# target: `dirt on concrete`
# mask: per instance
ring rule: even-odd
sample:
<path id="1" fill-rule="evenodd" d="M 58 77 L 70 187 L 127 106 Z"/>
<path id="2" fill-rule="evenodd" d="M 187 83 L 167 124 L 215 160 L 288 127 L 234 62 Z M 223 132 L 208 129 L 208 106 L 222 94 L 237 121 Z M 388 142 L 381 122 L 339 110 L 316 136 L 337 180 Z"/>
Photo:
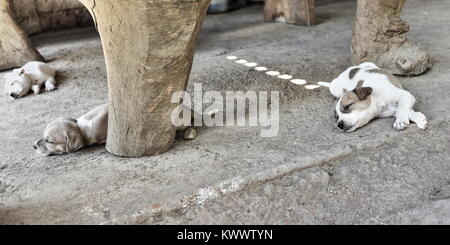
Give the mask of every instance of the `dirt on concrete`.
<path id="1" fill-rule="evenodd" d="M 135 159 L 115 157 L 105 151 L 103 146 L 90 147 L 73 154 L 51 157 L 41 157 L 35 154 L 31 144 L 40 137 L 46 125 L 58 116 L 79 116 L 107 99 L 106 71 L 99 37 L 93 28 L 42 34 L 32 38 L 41 53 L 58 72 L 59 90 L 14 100 L 0 96 L 0 223 L 7 224 L 286 224 L 348 224 L 449 223 L 450 187 L 450 106 L 450 68 L 450 27 L 450 7 L 447 0 L 409 0 L 405 6 L 404 19 L 411 24 L 410 40 L 427 48 L 435 65 L 427 74 L 417 77 L 399 77 L 404 86 L 417 97 L 416 109 L 427 114 L 430 128 L 424 132 L 413 126 L 400 133 L 392 128 L 394 118 L 378 120 L 352 134 L 341 133 L 334 124 L 333 111 L 335 101 L 326 89 L 308 90 L 301 86 L 266 75 L 226 59 L 230 54 L 312 82 L 329 81 L 350 65 L 350 43 L 356 3 L 351 0 L 317 6 L 318 26 L 308 27 L 263 22 L 262 5 L 254 5 L 231 13 L 208 16 L 200 36 L 188 89 L 192 90 L 194 83 L 202 83 L 204 90 L 280 91 L 280 130 L 277 137 L 261 139 L 259 127 L 223 127 L 201 128 L 198 138 L 190 142 L 178 138 L 174 149 L 162 155 Z"/>

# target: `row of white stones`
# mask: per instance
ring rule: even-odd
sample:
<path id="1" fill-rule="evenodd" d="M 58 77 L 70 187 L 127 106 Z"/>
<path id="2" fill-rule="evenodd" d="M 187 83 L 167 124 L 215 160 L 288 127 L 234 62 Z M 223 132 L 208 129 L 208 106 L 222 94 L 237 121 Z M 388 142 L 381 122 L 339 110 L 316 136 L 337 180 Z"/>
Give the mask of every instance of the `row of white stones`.
<path id="1" fill-rule="evenodd" d="M 328 83 L 324 82 L 321 81 L 316 84 L 318 85 L 312 84 L 307 84 L 307 81 L 303 79 L 293 79 L 293 76 L 288 74 L 282 74 L 279 72 L 274 70 L 270 70 L 266 67 L 262 66 L 257 66 L 259 65 L 255 62 L 250 62 L 244 59 L 240 59 L 236 56 L 227 56 L 226 59 L 233 61 L 238 64 L 244 65 L 244 66 L 252 68 L 257 71 L 263 72 L 267 75 L 275 77 L 275 76 L 283 80 L 290 80 L 291 83 L 298 85 L 306 85 L 304 86 L 306 89 L 313 90 L 322 87 L 327 87 Z"/>

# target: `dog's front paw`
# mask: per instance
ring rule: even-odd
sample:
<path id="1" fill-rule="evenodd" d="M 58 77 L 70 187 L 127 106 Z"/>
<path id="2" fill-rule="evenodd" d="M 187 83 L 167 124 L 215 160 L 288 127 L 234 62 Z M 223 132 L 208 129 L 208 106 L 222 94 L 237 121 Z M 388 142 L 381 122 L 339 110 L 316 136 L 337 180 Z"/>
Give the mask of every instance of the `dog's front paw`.
<path id="1" fill-rule="evenodd" d="M 423 113 L 419 112 L 412 112 L 410 116 L 411 121 L 415 122 L 418 127 L 418 128 L 423 129 L 423 130 L 427 128 L 427 119 L 425 115 Z"/>
<path id="2" fill-rule="evenodd" d="M 34 94 L 39 94 L 41 91 L 41 89 L 39 85 L 34 85 L 31 87 L 31 91 L 32 90 Z"/>
<path id="3" fill-rule="evenodd" d="M 398 130 L 399 131 L 404 130 L 410 123 L 409 119 L 397 119 L 394 124 L 394 129 Z"/>
<path id="4" fill-rule="evenodd" d="M 56 89 L 56 86 L 54 84 L 50 83 L 46 83 L 45 86 L 45 90 L 48 91 L 52 91 Z"/>

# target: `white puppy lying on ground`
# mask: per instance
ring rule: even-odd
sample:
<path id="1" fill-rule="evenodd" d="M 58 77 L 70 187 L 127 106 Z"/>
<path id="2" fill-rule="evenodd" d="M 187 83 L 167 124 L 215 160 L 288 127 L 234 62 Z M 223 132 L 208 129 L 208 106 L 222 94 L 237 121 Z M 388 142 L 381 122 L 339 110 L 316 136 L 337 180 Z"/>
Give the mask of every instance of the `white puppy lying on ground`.
<path id="1" fill-rule="evenodd" d="M 107 130 L 108 105 L 104 104 L 95 108 L 77 119 L 67 118 L 58 118 L 49 124 L 44 131 L 43 138 L 33 144 L 33 146 L 37 153 L 45 156 L 62 154 L 76 151 L 85 146 L 96 144 L 102 144 L 106 142 Z"/>
<path id="2" fill-rule="evenodd" d="M 330 91 L 334 97 L 339 98 L 336 108 L 335 116 L 338 121 L 337 126 L 346 132 L 352 132 L 368 123 L 375 118 L 397 117 L 393 127 L 397 130 L 404 130 L 411 120 L 416 123 L 419 128 L 424 129 L 427 127 L 427 120 L 423 113 L 413 111 L 413 106 L 415 102 L 414 96 L 403 88 L 400 82 L 397 78 L 370 62 L 366 62 L 349 68 L 332 81 L 330 85 Z"/>
<path id="3" fill-rule="evenodd" d="M 101 144 L 106 143 L 108 122 L 108 105 L 104 104 L 97 107 L 77 119 L 69 118 L 59 118 L 50 123 L 45 130 L 42 138 L 34 143 L 33 146 L 37 153 L 44 156 L 57 155 L 74 152 L 86 146 L 97 144 Z M 184 131 L 184 139 L 189 140 L 196 138 L 197 132 L 195 128 L 191 127 L 182 126 L 177 129 L 179 131 Z"/>
<path id="4" fill-rule="evenodd" d="M 5 75 L 5 94 L 13 99 L 22 97 L 28 94 L 31 89 L 35 94 L 39 94 L 44 86 L 46 91 L 51 91 L 56 89 L 55 70 L 45 63 L 33 61 L 28 63 L 21 68 L 15 69 L 11 72 Z"/>

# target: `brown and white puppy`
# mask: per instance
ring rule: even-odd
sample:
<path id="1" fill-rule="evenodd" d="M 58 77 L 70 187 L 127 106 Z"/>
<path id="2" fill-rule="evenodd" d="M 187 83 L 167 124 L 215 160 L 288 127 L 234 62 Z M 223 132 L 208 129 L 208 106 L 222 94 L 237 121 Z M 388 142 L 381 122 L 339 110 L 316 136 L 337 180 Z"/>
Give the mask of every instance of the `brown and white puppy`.
<path id="1" fill-rule="evenodd" d="M 105 104 L 95 108 L 84 115 L 77 119 L 67 118 L 58 118 L 49 124 L 44 131 L 43 138 L 34 143 L 33 146 L 37 153 L 44 156 L 57 155 L 76 151 L 85 146 L 96 144 L 102 144 L 106 142 L 107 130 L 107 126 L 108 108 L 107 104 Z"/>
<path id="2" fill-rule="evenodd" d="M 366 62 L 349 68 L 332 81 L 330 85 L 330 93 L 339 99 L 335 109 L 335 116 L 338 121 L 337 126 L 342 130 L 346 132 L 352 132 L 359 128 L 364 126 L 372 120 L 376 118 L 397 117 L 393 127 L 397 130 L 404 130 L 410 123 L 410 121 L 415 122 L 419 128 L 424 129 L 427 127 L 427 120 L 424 114 L 413 111 L 413 106 L 415 102 L 414 96 L 403 88 L 399 80 L 392 75 L 370 62 Z"/>
<path id="3" fill-rule="evenodd" d="M 77 119 L 69 118 L 59 118 L 50 123 L 45 130 L 42 138 L 34 143 L 33 146 L 37 153 L 44 156 L 57 155 L 74 152 L 86 146 L 97 144 L 101 144 L 106 143 L 108 122 L 108 105 L 104 104 L 93 109 Z M 189 140 L 195 139 L 197 136 L 197 131 L 194 127 L 186 126 L 182 126 L 177 128 L 178 131 L 184 131 L 184 139 Z"/>

